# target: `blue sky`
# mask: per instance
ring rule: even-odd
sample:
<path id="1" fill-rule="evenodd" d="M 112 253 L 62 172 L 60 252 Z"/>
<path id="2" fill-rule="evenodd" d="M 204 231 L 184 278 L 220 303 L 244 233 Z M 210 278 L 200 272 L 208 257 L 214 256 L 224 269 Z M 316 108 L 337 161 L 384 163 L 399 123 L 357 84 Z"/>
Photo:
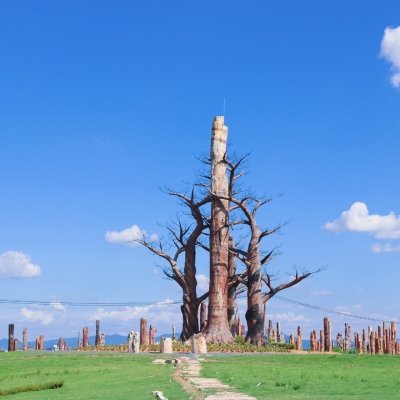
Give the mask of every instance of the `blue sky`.
<path id="1" fill-rule="evenodd" d="M 3 1 L 0 5 L 0 187 L 0 275 L 1 299 L 54 300 L 54 307 L 1 305 L 0 336 L 6 336 L 8 323 L 14 322 L 18 333 L 26 326 L 34 337 L 44 332 L 47 338 L 72 335 L 86 325 L 93 329 L 95 317 L 101 317 L 104 333 L 124 333 L 138 327 L 138 318 L 143 315 L 162 333 L 181 323 L 177 306 L 160 306 L 132 309 L 106 309 L 61 307 L 56 301 L 76 301 L 111 302 L 180 300 L 180 292 L 174 283 L 163 279 L 155 264 L 157 260 L 144 249 L 105 241 L 106 232 L 121 232 L 135 225 L 149 234 L 166 234 L 162 226 L 180 210 L 178 204 L 158 189 L 164 185 L 183 190 L 186 182 L 193 182 L 198 166 L 194 154 L 208 151 L 212 118 L 223 113 L 223 99 L 227 99 L 225 117 L 231 149 L 251 153 L 246 185 L 263 195 L 284 194 L 260 212 L 260 226 L 272 226 L 289 220 L 281 235 L 266 240 L 266 248 L 279 244 L 282 255 L 272 262 L 270 268 L 286 272 L 294 265 L 312 270 L 326 265 L 329 269 L 283 294 L 307 303 L 367 316 L 400 320 L 397 290 L 400 254 L 399 192 L 400 115 L 399 105 L 400 35 L 396 1 L 253 2 L 247 3 L 237 1 L 161 2 L 148 1 Z M 283 331 L 291 332 L 300 323 L 306 334 L 312 329 L 320 329 L 324 314 L 274 300 L 268 304 L 269 316 L 281 322 Z M 367 326 L 356 321 L 332 317 L 334 332 L 341 331 L 345 321 L 358 328 Z M 201 282 L 208 276 L 207 255 L 199 253 L 199 272 Z"/>

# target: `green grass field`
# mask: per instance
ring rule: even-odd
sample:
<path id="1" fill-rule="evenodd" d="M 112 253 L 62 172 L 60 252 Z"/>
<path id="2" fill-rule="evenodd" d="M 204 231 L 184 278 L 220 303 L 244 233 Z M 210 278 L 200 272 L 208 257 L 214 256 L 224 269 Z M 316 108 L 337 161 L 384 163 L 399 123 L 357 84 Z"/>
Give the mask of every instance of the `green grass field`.
<path id="1" fill-rule="evenodd" d="M 154 355 L 143 355 L 135 356 L 114 353 L 108 354 L 93 353 L 89 354 L 61 353 L 38 354 L 26 352 L 0 353 L 0 389 L 4 390 L 23 386 L 44 384 L 48 382 L 64 380 L 63 388 L 23 393 L 4 397 L 12 399 L 38 399 L 42 400 L 51 399 L 110 399 L 139 400 L 156 399 L 152 394 L 153 389 L 162 391 L 169 400 L 186 400 L 190 397 L 182 391 L 181 385 L 170 378 L 175 371 L 172 365 L 155 365 L 150 362 L 158 357 Z"/>
<path id="2" fill-rule="evenodd" d="M 216 378 L 228 384 L 237 387 L 239 391 L 253 396 L 258 399 L 344 399 L 400 399 L 400 357 L 382 355 L 378 356 L 335 354 L 331 355 L 290 355 L 256 356 L 212 357 L 206 357 L 217 362 L 202 362 L 203 376 Z M 260 386 L 255 386 L 260 382 Z"/>
<path id="3" fill-rule="evenodd" d="M 207 377 L 216 377 L 222 382 L 236 387 L 239 391 L 253 396 L 258 399 L 371 399 L 400 399 L 400 357 L 388 356 L 367 356 L 336 354 L 328 355 L 284 355 L 229 356 L 231 357 L 213 356 L 205 358 L 213 362 L 202 362 L 203 375 Z M 0 391 L 30 385 L 41 385 L 56 381 L 64 381 L 63 387 L 58 389 L 21 393 L 9 397 L 13 399 L 122 399 L 127 400 L 156 399 L 152 394 L 152 390 L 161 390 L 169 400 L 187 400 L 192 396 L 182 391 L 180 384 L 175 382 L 170 376 L 177 370 L 171 365 L 155 365 L 150 362 L 160 355 L 133 355 L 114 353 L 61 353 L 51 352 L 47 354 L 30 352 L 0 353 Z"/>

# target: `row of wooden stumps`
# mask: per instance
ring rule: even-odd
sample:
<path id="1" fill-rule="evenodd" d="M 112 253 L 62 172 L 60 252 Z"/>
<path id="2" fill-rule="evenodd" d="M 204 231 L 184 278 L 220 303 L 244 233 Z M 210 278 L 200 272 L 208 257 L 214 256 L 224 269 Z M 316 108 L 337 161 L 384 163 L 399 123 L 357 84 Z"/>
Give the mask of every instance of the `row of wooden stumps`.
<path id="1" fill-rule="evenodd" d="M 391 322 L 390 327 L 387 326 L 385 321 L 382 326 L 378 326 L 375 332 L 370 325 L 367 332 L 364 328 L 361 335 L 357 332 L 354 333 L 354 348 L 361 354 L 385 354 L 400 355 L 400 342 L 397 342 L 396 322 Z M 317 331 L 312 331 L 310 335 L 310 351 L 323 352 L 332 352 L 334 346 L 334 342 L 331 337 L 331 323 L 326 316 L 323 321 L 323 328 L 319 333 L 319 341 L 317 335 Z M 346 322 L 344 336 L 339 332 L 336 337 L 336 345 L 343 351 L 352 351 L 351 334 L 351 328 Z M 285 343 L 284 337 L 280 330 L 280 325 L 278 322 L 276 332 L 272 326 L 272 321 L 269 321 L 268 338 L 278 342 Z M 302 350 L 302 334 L 300 326 L 298 326 L 296 339 L 293 332 L 289 338 L 289 343 L 294 344 L 296 350 Z"/>
<path id="2" fill-rule="evenodd" d="M 8 327 L 8 351 L 10 352 L 19 350 L 19 342 L 18 338 L 15 338 L 14 333 L 14 324 L 9 324 Z M 28 350 L 28 333 L 26 328 L 24 328 L 22 334 L 23 338 L 22 345 L 22 350 Z M 44 336 L 43 334 L 38 338 L 36 338 L 35 349 L 38 350 L 44 350 Z"/>
<path id="3" fill-rule="evenodd" d="M 95 346 L 105 346 L 105 337 L 104 333 L 100 334 L 100 320 L 96 320 L 96 331 L 95 342 Z M 89 337 L 89 328 L 84 326 L 82 334 L 82 339 L 78 339 L 78 348 L 86 347 L 90 346 Z"/>
<path id="4" fill-rule="evenodd" d="M 150 326 L 148 331 L 147 327 L 147 321 L 145 318 L 141 318 L 140 321 L 140 345 L 154 345 L 155 343 L 155 334 L 157 331 L 152 324 Z M 175 339 L 175 334 L 173 331 L 173 339 Z M 174 328 L 173 326 L 173 330 L 174 332 Z"/>

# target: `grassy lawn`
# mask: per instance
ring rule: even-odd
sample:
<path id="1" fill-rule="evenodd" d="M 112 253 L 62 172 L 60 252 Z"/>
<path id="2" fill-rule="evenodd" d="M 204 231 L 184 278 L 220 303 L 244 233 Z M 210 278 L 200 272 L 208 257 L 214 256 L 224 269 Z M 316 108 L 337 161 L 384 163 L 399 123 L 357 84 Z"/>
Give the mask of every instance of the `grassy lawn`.
<path id="1" fill-rule="evenodd" d="M 370 356 L 333 354 L 335 355 L 290 355 L 256 356 L 206 357 L 217 362 L 202 362 L 202 376 L 217 378 L 222 382 L 235 386 L 239 391 L 253 396 L 258 399 L 298 399 L 302 398 L 323 399 L 400 399 L 400 357 L 390 356 Z M 260 386 L 255 386 L 260 382 Z"/>
<path id="2" fill-rule="evenodd" d="M 153 359 L 162 357 L 154 355 L 102 354 L 97 353 L 87 354 L 63 353 L 49 352 L 49 354 L 42 354 L 26 352 L 0 353 L 0 389 L 9 389 L 22 386 L 44 384 L 48 382 L 63 380 L 64 386 L 58 389 L 16 394 L 8 397 L 14 399 L 38 399 L 42 400 L 51 399 L 122 399 L 127 400 L 156 399 L 152 394 L 152 390 L 161 390 L 169 400 L 187 400 L 189 396 L 181 390 L 181 385 L 169 377 L 176 371 L 172 365 L 158 365 L 150 364 Z"/>

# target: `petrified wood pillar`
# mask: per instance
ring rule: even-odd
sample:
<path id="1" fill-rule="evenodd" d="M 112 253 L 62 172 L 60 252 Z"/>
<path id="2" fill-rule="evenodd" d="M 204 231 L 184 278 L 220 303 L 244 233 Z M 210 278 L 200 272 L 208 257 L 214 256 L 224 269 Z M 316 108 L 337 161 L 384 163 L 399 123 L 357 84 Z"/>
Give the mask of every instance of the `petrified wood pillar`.
<path id="1" fill-rule="evenodd" d="M 370 334 L 369 340 L 370 354 L 373 355 L 375 354 L 375 332 L 372 330 Z"/>
<path id="2" fill-rule="evenodd" d="M 276 340 L 277 342 L 281 342 L 280 337 L 281 335 L 281 331 L 280 324 L 281 323 L 277 322 L 276 327 L 277 327 L 276 330 Z"/>
<path id="3" fill-rule="evenodd" d="M 35 346 L 35 350 L 39 350 L 39 338 L 36 338 Z"/>
<path id="4" fill-rule="evenodd" d="M 172 325 L 172 340 L 176 340 L 176 332 L 175 325 Z"/>
<path id="5" fill-rule="evenodd" d="M 351 351 L 351 328 L 346 322 L 345 327 L 345 333 L 344 350 L 349 351 Z"/>
<path id="6" fill-rule="evenodd" d="M 96 320 L 96 330 L 95 345 L 98 346 L 100 345 L 100 320 Z"/>
<path id="7" fill-rule="evenodd" d="M 242 324 L 240 327 L 240 335 L 244 337 L 245 337 L 245 325 Z"/>
<path id="8" fill-rule="evenodd" d="M 343 349 L 343 341 L 342 334 L 340 333 L 338 333 L 336 339 L 338 348 L 339 347 L 342 351 Z"/>
<path id="9" fill-rule="evenodd" d="M 207 305 L 205 302 L 201 302 L 200 313 L 200 330 L 201 332 L 206 328 L 207 322 L 206 318 L 207 314 Z M 236 324 L 236 329 L 238 330 L 237 326 Z M 239 318 L 239 322 L 240 324 L 240 320 Z"/>
<path id="10" fill-rule="evenodd" d="M 63 349 L 64 351 L 68 350 L 68 342 L 66 341 L 64 341 Z"/>
<path id="11" fill-rule="evenodd" d="M 396 354 L 396 349 L 395 347 L 397 335 L 396 328 L 396 324 L 395 322 L 391 322 L 391 334 L 392 350 L 392 354 Z"/>
<path id="12" fill-rule="evenodd" d="M 148 345 L 148 334 L 147 325 L 147 321 L 145 318 L 141 318 L 140 323 L 140 345 Z"/>
<path id="13" fill-rule="evenodd" d="M 289 338 L 289 344 L 295 344 L 294 336 L 294 332 L 293 334 L 292 332 Z"/>
<path id="14" fill-rule="evenodd" d="M 354 332 L 354 343 L 355 349 L 359 350 L 358 349 L 358 333 L 356 332 Z"/>
<path id="15" fill-rule="evenodd" d="M 297 336 L 295 346 L 296 344 L 296 350 L 302 350 L 302 334 L 300 326 L 298 326 L 297 332 Z"/>
<path id="16" fill-rule="evenodd" d="M 357 339 L 357 345 L 356 347 L 359 353 L 359 354 L 363 354 L 362 342 L 359 334 L 360 333 L 356 333 Z"/>
<path id="17" fill-rule="evenodd" d="M 88 327 L 84 327 L 83 330 L 83 347 L 87 347 L 89 344 L 89 334 Z"/>
<path id="18" fill-rule="evenodd" d="M 38 350 L 44 350 L 44 335 L 42 334 L 38 339 Z"/>
<path id="19" fill-rule="evenodd" d="M 310 350 L 313 351 L 317 351 L 318 346 L 317 345 L 317 335 L 315 330 L 311 332 L 310 337 Z"/>
<path id="20" fill-rule="evenodd" d="M 82 341 L 80 338 L 78 341 L 78 348 L 82 348 Z"/>
<path id="21" fill-rule="evenodd" d="M 384 354 L 385 352 L 386 354 L 386 335 L 385 333 L 387 328 L 386 327 L 386 322 L 383 322 L 382 336 L 383 344 L 382 349 Z"/>
<path id="22" fill-rule="evenodd" d="M 25 327 L 23 330 L 23 345 L 22 350 L 27 350 L 27 330 Z"/>
<path id="23" fill-rule="evenodd" d="M 155 333 L 157 332 L 152 325 L 150 325 L 149 332 L 149 343 L 150 345 L 154 345 L 155 343 Z"/>
<path id="24" fill-rule="evenodd" d="M 171 338 L 168 338 L 162 337 L 160 341 L 160 353 L 172 353 L 173 351 Z M 193 337 L 192 338 L 193 340 Z"/>
<path id="25" fill-rule="evenodd" d="M 269 320 L 268 329 L 268 338 L 271 339 L 273 338 L 273 324 L 272 320 Z"/>
<path id="26" fill-rule="evenodd" d="M 390 354 L 391 352 L 390 343 L 390 339 L 389 330 L 387 329 L 384 331 L 385 335 L 385 354 Z"/>
<path id="27" fill-rule="evenodd" d="M 62 337 L 59 338 L 58 347 L 59 351 L 63 350 L 63 341 Z"/>
<path id="28" fill-rule="evenodd" d="M 19 342 L 17 338 L 15 338 L 14 341 L 14 351 L 18 351 L 19 349 Z"/>
<path id="29" fill-rule="evenodd" d="M 14 347 L 14 324 L 9 324 L 8 327 L 8 351 L 10 352 L 15 350 Z"/>
<path id="30" fill-rule="evenodd" d="M 378 354 L 382 354 L 383 350 L 382 335 L 382 327 L 380 326 L 378 326 L 378 329 L 376 341 L 377 341 L 376 348 L 376 353 Z"/>
<path id="31" fill-rule="evenodd" d="M 241 327 L 240 323 L 240 319 L 239 315 L 237 319 L 236 330 L 236 335 L 239 336 L 240 334 L 240 325 Z"/>
<path id="32" fill-rule="evenodd" d="M 325 339 L 324 330 L 320 330 L 320 342 L 319 346 L 320 348 L 320 352 L 323 352 L 325 348 Z"/>
<path id="33" fill-rule="evenodd" d="M 224 124 L 224 116 L 218 116 L 214 118 L 212 129 L 211 148 L 210 156 L 211 162 L 211 192 L 216 195 L 211 202 L 211 219 L 209 233 L 210 274 L 209 293 L 207 326 L 203 333 L 207 342 L 218 343 L 225 343 L 232 342 L 233 338 L 230 331 L 227 317 L 228 313 L 228 267 L 229 253 L 228 249 L 230 236 L 228 227 L 229 213 L 229 201 L 220 197 L 228 197 L 228 183 L 225 160 L 228 129 Z M 249 299 L 248 302 L 248 311 L 245 313 L 249 331 L 259 322 L 262 330 L 262 309 L 253 309 Z M 248 287 L 248 299 L 251 298 L 251 289 Z M 251 281 L 249 275 L 249 286 Z"/>
<path id="34" fill-rule="evenodd" d="M 105 336 L 103 332 L 100 336 L 100 344 L 98 345 L 102 346 L 105 346 Z"/>
<path id="35" fill-rule="evenodd" d="M 367 342 L 366 331 L 367 330 L 363 329 L 362 338 L 362 350 L 363 354 L 367 354 Z"/>

